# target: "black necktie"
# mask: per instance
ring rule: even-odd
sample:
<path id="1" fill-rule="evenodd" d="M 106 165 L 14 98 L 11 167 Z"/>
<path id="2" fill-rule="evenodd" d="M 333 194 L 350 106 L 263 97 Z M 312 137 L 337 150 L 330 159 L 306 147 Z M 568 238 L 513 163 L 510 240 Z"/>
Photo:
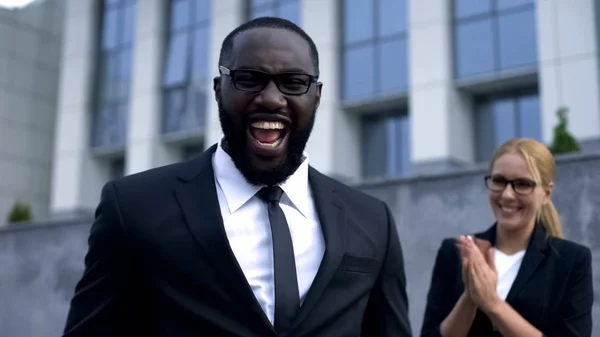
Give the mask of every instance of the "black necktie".
<path id="1" fill-rule="evenodd" d="M 268 213 L 271 229 L 273 245 L 274 270 L 275 292 L 275 329 L 279 332 L 286 332 L 290 329 L 292 321 L 296 314 L 300 306 L 299 292 L 298 287 L 294 253 L 292 241 L 287 221 L 283 212 L 279 205 L 279 201 L 283 193 L 282 188 L 275 186 L 269 186 L 261 189 L 257 195 L 268 203 Z"/>

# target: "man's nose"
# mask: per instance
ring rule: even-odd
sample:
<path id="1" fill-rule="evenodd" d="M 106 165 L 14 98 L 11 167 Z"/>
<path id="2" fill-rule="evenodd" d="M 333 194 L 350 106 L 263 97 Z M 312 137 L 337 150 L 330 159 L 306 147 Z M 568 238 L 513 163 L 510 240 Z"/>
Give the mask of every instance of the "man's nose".
<path id="1" fill-rule="evenodd" d="M 275 83 L 271 80 L 265 87 L 256 97 L 256 103 L 262 106 L 267 109 L 275 111 L 283 108 L 287 105 L 287 101 L 285 95 L 280 91 Z"/>

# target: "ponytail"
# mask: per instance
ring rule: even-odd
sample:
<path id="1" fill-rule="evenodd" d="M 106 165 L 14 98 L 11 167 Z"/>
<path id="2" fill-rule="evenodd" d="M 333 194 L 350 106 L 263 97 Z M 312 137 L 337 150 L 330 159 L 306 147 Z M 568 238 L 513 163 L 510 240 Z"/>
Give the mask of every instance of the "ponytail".
<path id="1" fill-rule="evenodd" d="M 551 200 L 549 200 L 548 203 L 542 205 L 540 214 L 539 219 L 543 225 L 546 230 L 548 236 L 551 237 L 564 238 L 562 227 L 559 216 L 556 209 Z"/>

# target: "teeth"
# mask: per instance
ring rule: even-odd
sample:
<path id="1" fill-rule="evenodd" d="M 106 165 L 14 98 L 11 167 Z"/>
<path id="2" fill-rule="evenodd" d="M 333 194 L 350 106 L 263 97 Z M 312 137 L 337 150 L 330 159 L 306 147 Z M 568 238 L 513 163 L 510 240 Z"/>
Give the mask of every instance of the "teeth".
<path id="1" fill-rule="evenodd" d="M 514 207 L 501 206 L 501 209 L 507 212 L 514 212 L 518 211 L 518 208 Z"/>
<path id="2" fill-rule="evenodd" d="M 275 130 L 281 130 L 285 128 L 285 126 L 282 122 L 262 121 L 258 121 L 260 122 L 255 122 L 250 125 L 254 128 L 260 129 Z"/>
<path id="3" fill-rule="evenodd" d="M 259 141 L 257 141 L 261 146 L 270 148 L 274 148 L 278 146 L 281 142 L 282 140 L 281 138 L 272 143 L 263 143 Z"/>

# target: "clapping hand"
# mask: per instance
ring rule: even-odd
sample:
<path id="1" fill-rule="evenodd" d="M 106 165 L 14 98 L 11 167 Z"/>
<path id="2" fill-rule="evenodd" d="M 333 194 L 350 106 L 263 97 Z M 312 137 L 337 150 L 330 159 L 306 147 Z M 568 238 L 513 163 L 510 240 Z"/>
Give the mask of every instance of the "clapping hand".
<path id="1" fill-rule="evenodd" d="M 461 255 L 462 269 L 462 277 L 466 292 L 474 303 L 483 311 L 487 311 L 501 300 L 497 294 L 496 289 L 498 278 L 494 260 L 494 250 L 488 242 L 470 237 L 461 236 L 457 241 L 457 247 Z"/>

